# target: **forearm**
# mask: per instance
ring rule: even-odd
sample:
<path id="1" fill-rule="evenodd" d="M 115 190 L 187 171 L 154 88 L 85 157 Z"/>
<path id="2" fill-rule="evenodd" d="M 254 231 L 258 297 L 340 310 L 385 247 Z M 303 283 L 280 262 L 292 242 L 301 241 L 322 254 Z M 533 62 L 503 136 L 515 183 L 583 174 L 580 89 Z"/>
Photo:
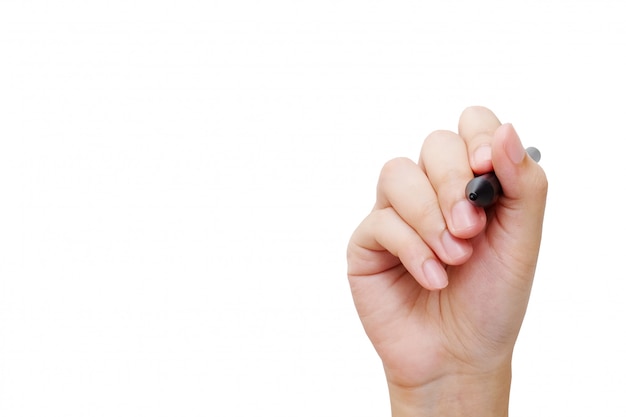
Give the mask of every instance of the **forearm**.
<path id="1" fill-rule="evenodd" d="M 506 366 L 496 372 L 483 375 L 458 375 L 445 377 L 418 388 L 402 387 L 389 382 L 389 392 L 393 417 L 507 417 L 511 379 L 511 366 Z"/>

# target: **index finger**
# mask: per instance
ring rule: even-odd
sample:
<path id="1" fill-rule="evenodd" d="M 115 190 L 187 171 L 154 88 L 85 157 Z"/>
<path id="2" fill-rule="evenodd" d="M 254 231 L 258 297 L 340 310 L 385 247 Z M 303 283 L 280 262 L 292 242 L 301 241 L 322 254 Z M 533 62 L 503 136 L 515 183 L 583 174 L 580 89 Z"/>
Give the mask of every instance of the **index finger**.
<path id="1" fill-rule="evenodd" d="M 466 143 L 469 157 L 470 165 L 474 173 L 481 174 L 494 170 L 491 160 L 491 145 L 495 130 L 502 124 L 491 110 L 480 106 L 467 107 L 460 116 L 458 127 L 459 134 Z"/>

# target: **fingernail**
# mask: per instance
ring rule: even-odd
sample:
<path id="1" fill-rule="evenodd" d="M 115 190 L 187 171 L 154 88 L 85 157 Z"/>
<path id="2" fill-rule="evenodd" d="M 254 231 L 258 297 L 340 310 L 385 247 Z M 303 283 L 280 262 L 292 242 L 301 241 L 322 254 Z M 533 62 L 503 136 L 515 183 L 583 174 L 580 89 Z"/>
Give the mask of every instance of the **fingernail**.
<path id="1" fill-rule="evenodd" d="M 473 227 L 478 220 L 474 206 L 467 200 L 460 200 L 453 206 L 451 214 L 452 219 L 452 223 L 454 227 L 455 232 L 463 231 Z"/>
<path id="2" fill-rule="evenodd" d="M 491 147 L 489 144 L 485 144 L 478 147 L 474 152 L 474 162 L 475 168 L 480 168 L 487 164 L 491 161 L 491 157 L 492 153 Z"/>
<path id="3" fill-rule="evenodd" d="M 425 278 L 429 286 L 429 289 L 441 289 L 446 287 L 448 283 L 447 273 L 442 266 L 437 260 L 430 258 L 423 263 L 422 267 Z"/>
<path id="4" fill-rule="evenodd" d="M 451 233 L 447 230 L 445 230 L 442 235 L 442 244 L 446 253 L 452 262 L 457 261 L 463 258 L 467 255 L 469 248 L 468 244 L 464 241 L 454 238 Z"/>
<path id="5" fill-rule="evenodd" d="M 521 163 L 525 156 L 526 152 L 522 144 L 518 135 L 513 126 L 509 124 L 510 130 L 511 128 L 513 138 L 507 142 L 505 150 L 510 160 L 515 164 Z"/>

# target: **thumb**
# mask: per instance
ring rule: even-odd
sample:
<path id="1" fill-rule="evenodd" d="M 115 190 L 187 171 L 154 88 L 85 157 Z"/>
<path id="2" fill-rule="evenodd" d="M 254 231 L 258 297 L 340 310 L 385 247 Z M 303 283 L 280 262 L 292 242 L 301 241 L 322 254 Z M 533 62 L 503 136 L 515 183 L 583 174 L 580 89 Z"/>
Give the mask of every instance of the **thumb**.
<path id="1" fill-rule="evenodd" d="M 494 170 L 500 182 L 502 189 L 502 194 L 495 208 L 495 214 L 497 221 L 506 237 L 511 255 L 516 252 L 526 262 L 535 263 L 539 247 L 548 187 L 547 179 L 543 170 L 526 152 L 517 133 L 511 124 L 504 124 L 495 129 L 492 150 L 492 159 Z"/>

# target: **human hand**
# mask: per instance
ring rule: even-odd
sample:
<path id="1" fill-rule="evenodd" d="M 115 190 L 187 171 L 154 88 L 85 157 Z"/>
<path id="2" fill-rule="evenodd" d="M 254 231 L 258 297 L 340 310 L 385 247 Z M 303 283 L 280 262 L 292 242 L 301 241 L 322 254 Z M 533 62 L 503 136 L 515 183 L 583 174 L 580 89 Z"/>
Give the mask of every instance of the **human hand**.
<path id="1" fill-rule="evenodd" d="M 490 110 L 480 107 L 470 107 L 463 112 L 459 121 L 459 132 L 435 131 L 424 142 L 418 164 L 406 158 L 393 159 L 383 167 L 379 180 L 375 208 L 356 229 L 348 244 L 348 276 L 356 307 L 366 332 L 382 360 L 389 387 L 394 417 L 422 410 L 423 415 L 506 415 L 512 351 L 527 307 L 539 249 L 548 182 L 543 170 L 527 155 L 512 125 L 502 125 Z M 503 194 L 495 205 L 486 210 L 472 206 L 464 197 L 465 184 L 475 175 L 494 170 L 502 186 Z M 462 414 L 453 414 L 454 404 L 461 408 Z"/>

